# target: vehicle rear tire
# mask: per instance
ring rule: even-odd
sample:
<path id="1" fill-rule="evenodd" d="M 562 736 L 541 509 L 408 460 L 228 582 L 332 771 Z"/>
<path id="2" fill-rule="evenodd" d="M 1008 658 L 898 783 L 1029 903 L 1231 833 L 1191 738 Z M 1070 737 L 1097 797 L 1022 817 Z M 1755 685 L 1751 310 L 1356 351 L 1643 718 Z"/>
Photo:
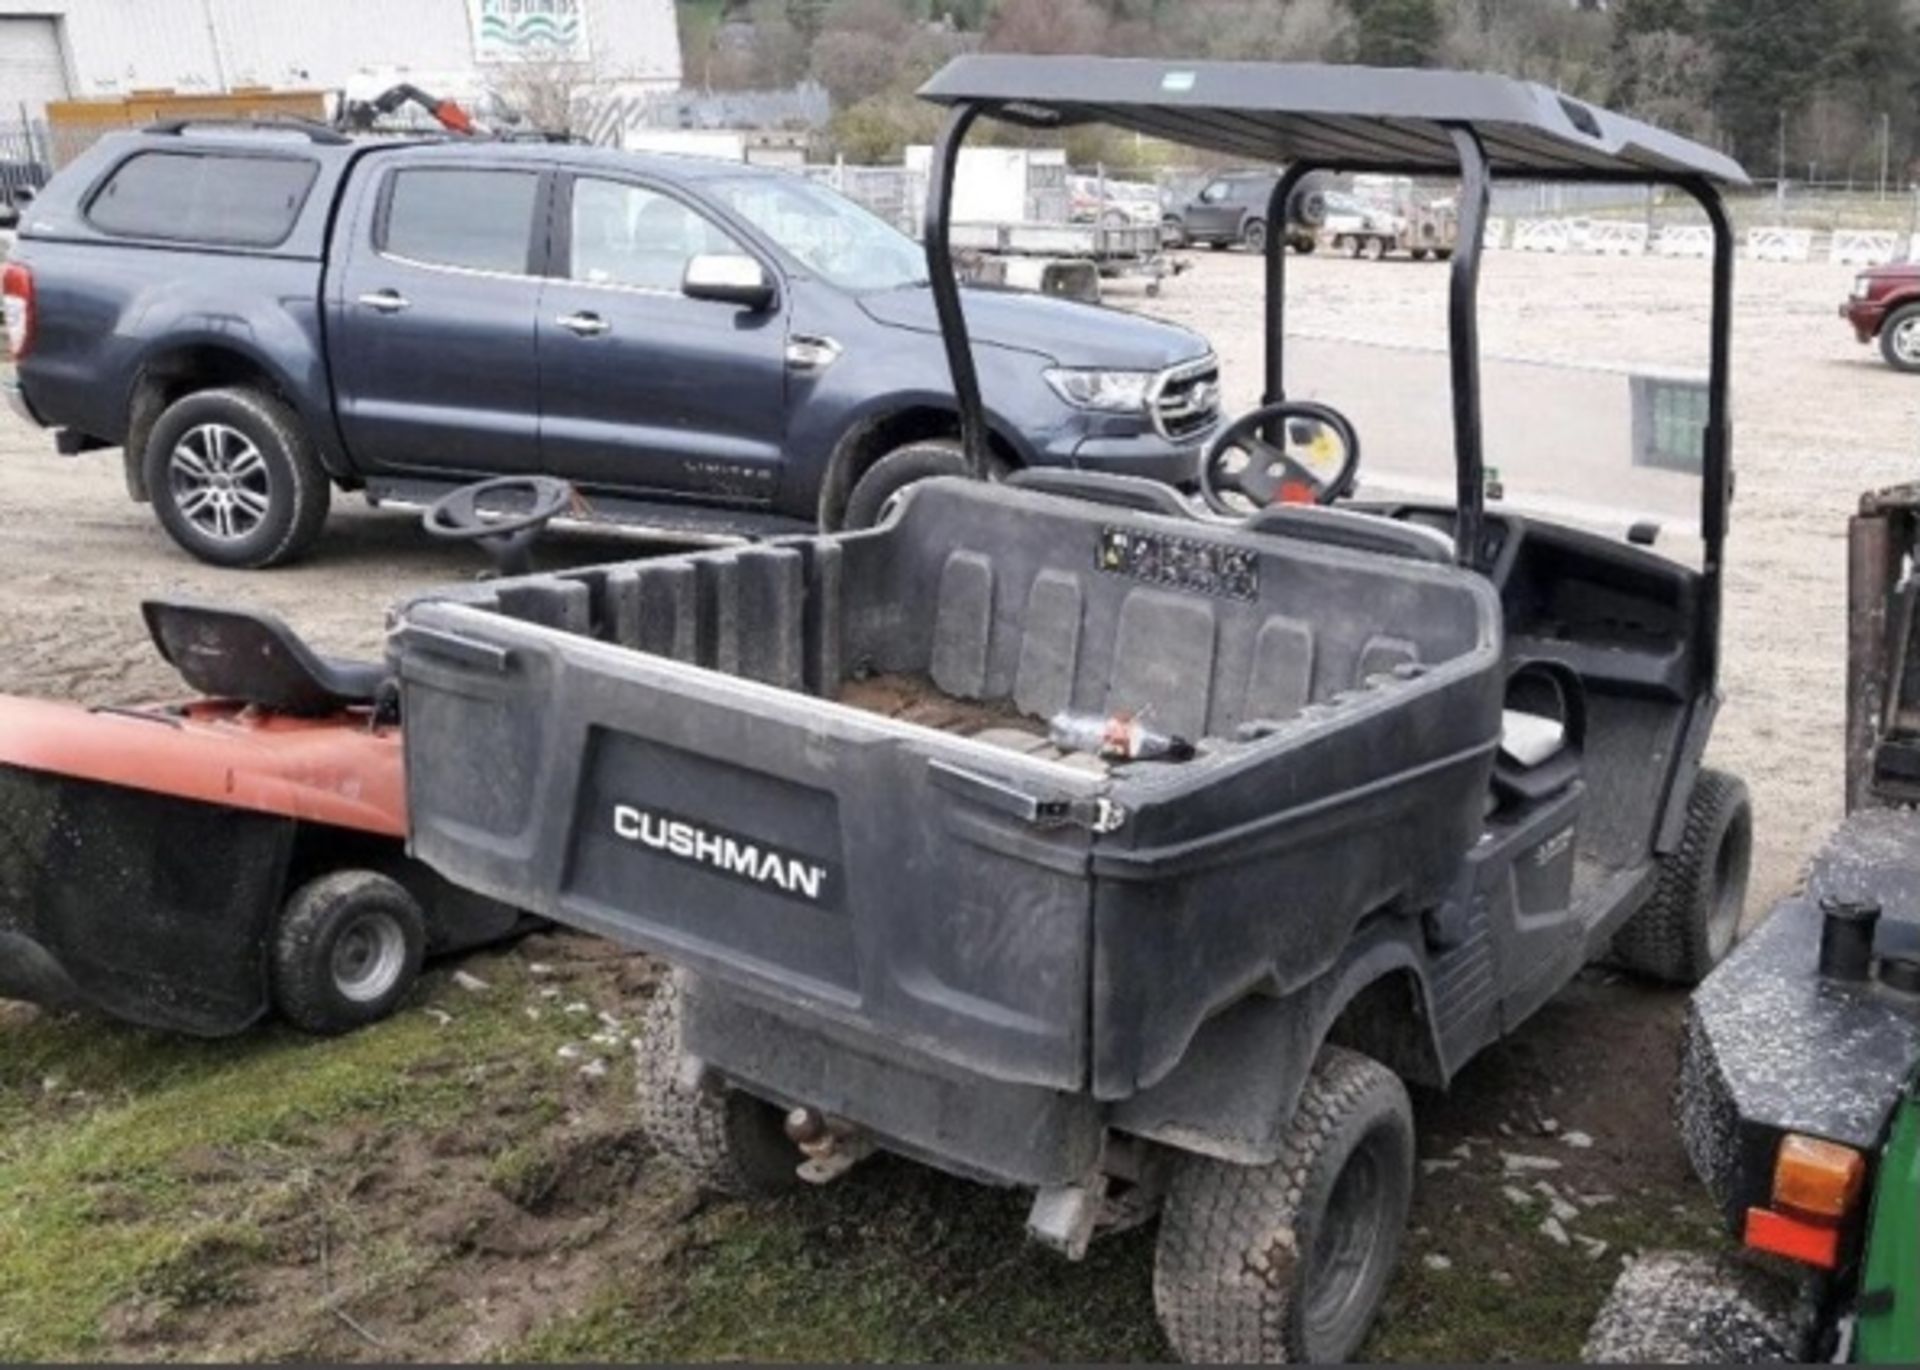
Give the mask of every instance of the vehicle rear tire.
<path id="1" fill-rule="evenodd" d="M 1920 302 L 1901 307 L 1888 316 L 1883 325 L 1880 336 L 1880 344 L 1883 357 L 1894 369 L 1908 373 L 1920 373 Z"/>
<path id="2" fill-rule="evenodd" d="M 1247 223 L 1242 233 L 1242 244 L 1249 252 L 1264 253 L 1267 246 L 1268 227 L 1265 221 L 1256 219 Z"/>
<path id="3" fill-rule="evenodd" d="M 1589 1331 L 1582 1355 L 1583 1363 L 1645 1365 L 1803 1363 L 1811 1352 L 1809 1320 L 1802 1311 L 1790 1280 L 1727 1256 L 1655 1251 L 1637 1258 L 1621 1273 Z"/>
<path id="4" fill-rule="evenodd" d="M 153 427 L 143 458 L 144 480 L 160 524 L 179 546 L 204 562 L 229 568 L 254 569 L 284 564 L 308 550 L 323 530 L 330 504 L 331 485 L 293 411 L 278 399 L 252 388 L 226 388 L 191 393 L 167 407 Z"/>
<path id="5" fill-rule="evenodd" d="M 958 440 L 932 439 L 911 443 L 889 452 L 872 464 L 853 485 L 841 522 L 842 530 L 857 530 L 877 526 L 887 515 L 893 501 L 907 487 L 920 481 L 945 476 L 965 477 L 969 471 Z M 1005 462 L 989 456 L 988 479 L 998 479 L 1006 473 Z"/>
<path id="6" fill-rule="evenodd" d="M 1382 260 L 1387 254 L 1387 244 L 1385 239 L 1377 237 L 1371 237 L 1366 240 L 1364 246 L 1364 255 L 1367 260 L 1376 262 Z"/>
<path id="7" fill-rule="evenodd" d="M 1194 1363 L 1338 1362 L 1349 1359 L 1365 1341 L 1397 1262 L 1411 1200 L 1414 1165 L 1414 1125 L 1406 1090 L 1392 1071 L 1368 1057 L 1340 1047 L 1324 1047 L 1303 1090 L 1276 1162 L 1248 1167 L 1190 1154 L 1179 1159 L 1163 1209 L 1154 1270 L 1154 1301 L 1162 1326 L 1181 1358 Z"/>
<path id="8" fill-rule="evenodd" d="M 662 979 L 641 1019 L 635 1041 L 639 1127 L 659 1155 L 702 1187 L 724 1195 L 743 1198 L 776 1194 L 797 1186 L 801 1153 L 785 1135 L 783 1117 L 772 1104 L 736 1090 L 692 1087 L 681 1079 L 684 972 L 675 969 Z"/>
<path id="9" fill-rule="evenodd" d="M 1681 986 L 1696 986 L 1734 948 L 1743 911 L 1752 851 L 1752 814 L 1747 789 L 1741 779 L 1719 771 L 1703 768 L 1694 782 L 1680 848 L 1660 859 L 1656 887 L 1649 901 L 1616 935 L 1612 947 L 1614 959 L 1634 972 Z"/>
<path id="10" fill-rule="evenodd" d="M 392 1013 L 417 979 L 426 943 L 425 917 L 415 899 L 392 878 L 366 870 L 341 870 L 317 878 L 296 889 L 284 905 L 272 936 L 270 975 L 274 1005 L 284 1019 L 302 1031 L 321 1036 L 340 1035 L 381 1020 Z"/>

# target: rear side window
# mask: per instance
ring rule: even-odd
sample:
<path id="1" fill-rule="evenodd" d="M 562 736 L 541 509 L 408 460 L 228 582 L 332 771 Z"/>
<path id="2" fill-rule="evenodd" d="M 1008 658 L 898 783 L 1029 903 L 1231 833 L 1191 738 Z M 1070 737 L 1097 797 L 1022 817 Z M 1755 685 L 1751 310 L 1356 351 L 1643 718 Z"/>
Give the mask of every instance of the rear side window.
<path id="1" fill-rule="evenodd" d="M 539 182 L 538 173 L 481 169 L 412 168 L 395 171 L 390 182 L 380 248 L 388 254 L 421 263 L 509 274 L 528 274 Z"/>
<path id="2" fill-rule="evenodd" d="M 319 170 L 317 164 L 307 159 L 182 152 L 142 152 L 121 163 L 88 203 L 87 218 L 96 228 L 114 235 L 190 242 L 209 245 L 265 247 L 282 243 L 292 231 Z"/>

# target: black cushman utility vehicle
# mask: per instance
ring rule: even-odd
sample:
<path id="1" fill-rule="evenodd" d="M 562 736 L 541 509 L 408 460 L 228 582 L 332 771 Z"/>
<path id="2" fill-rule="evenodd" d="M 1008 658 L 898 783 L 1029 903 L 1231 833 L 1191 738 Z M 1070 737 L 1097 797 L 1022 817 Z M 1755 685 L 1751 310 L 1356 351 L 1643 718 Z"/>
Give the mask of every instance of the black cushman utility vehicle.
<path id="1" fill-rule="evenodd" d="M 1722 545 L 1730 485 L 1727 370 L 1733 246 L 1716 187 L 1745 177 L 1720 154 L 1530 85 L 1476 75 L 1257 65 L 980 56 L 952 63 L 922 93 L 952 111 L 937 152 L 926 241 L 965 448 L 928 450 L 962 477 L 990 471 L 991 398 L 981 396 L 946 227 L 957 151 L 978 117 L 1049 130 L 1094 121 L 1291 168 L 1273 192 L 1276 217 L 1314 169 L 1459 179 L 1461 248 L 1451 267 L 1449 415 L 1409 445 L 1454 455 L 1440 498 L 1375 499 L 1349 416 L 1287 392 L 1284 234 L 1269 237 L 1266 404 L 1217 434 L 1199 476 L 1205 508 L 1167 487 L 1059 471 L 917 484 L 875 529 L 497 583 L 411 603 L 398 620 L 414 851 L 456 883 L 666 957 L 680 969 L 653 1005 L 640 1104 L 659 1147 L 723 1191 L 834 1177 L 875 1147 L 1035 1195 L 1029 1231 L 1074 1257 L 1099 1230 L 1160 1215 L 1155 1300 L 1174 1347 L 1191 1360 L 1340 1360 L 1364 1341 L 1397 1258 L 1412 1185 L 1415 1136 L 1404 1081 L 1438 1087 L 1600 955 L 1693 982 L 1730 946 L 1743 897 L 1751 828 L 1741 784 L 1700 767 L 1715 709 Z M 1698 558 L 1683 565 L 1631 540 L 1489 507 L 1475 307 L 1494 177 L 1666 183 L 1696 198 L 1713 224 L 1711 376 L 1678 426 L 1693 450 Z M 1559 449 L 1583 417 L 1556 412 L 1543 382 L 1519 442 L 1608 490 L 1632 472 L 1587 472 Z M 1189 740 L 1179 759 L 1136 756 L 1142 727 Z M 1048 725 L 1064 714 L 1094 718 L 1091 743 Z"/>

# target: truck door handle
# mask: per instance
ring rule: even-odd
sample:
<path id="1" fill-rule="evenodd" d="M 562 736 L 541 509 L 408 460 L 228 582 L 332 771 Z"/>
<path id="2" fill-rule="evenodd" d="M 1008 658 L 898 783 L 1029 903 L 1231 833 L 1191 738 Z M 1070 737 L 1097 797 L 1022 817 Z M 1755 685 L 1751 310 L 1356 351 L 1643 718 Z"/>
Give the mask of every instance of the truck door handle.
<path id="1" fill-rule="evenodd" d="M 589 312 L 579 312 L 559 317 L 556 323 L 583 338 L 603 335 L 611 331 L 612 325 L 599 315 Z"/>
<path id="2" fill-rule="evenodd" d="M 382 313 L 391 314 L 401 312 L 410 307 L 410 301 L 398 292 L 390 288 L 358 295 L 358 303 Z"/>

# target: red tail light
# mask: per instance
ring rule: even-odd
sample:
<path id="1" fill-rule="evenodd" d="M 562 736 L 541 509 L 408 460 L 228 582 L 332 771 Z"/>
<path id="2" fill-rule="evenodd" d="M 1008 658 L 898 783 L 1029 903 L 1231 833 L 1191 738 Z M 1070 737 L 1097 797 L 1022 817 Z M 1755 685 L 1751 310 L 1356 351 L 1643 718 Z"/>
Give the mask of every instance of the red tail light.
<path id="1" fill-rule="evenodd" d="M 8 356 L 16 361 L 24 358 L 32 346 L 35 330 L 35 299 L 32 273 L 28 267 L 20 263 L 6 263 L 0 270 L 0 315 L 4 320 L 5 337 Z"/>

